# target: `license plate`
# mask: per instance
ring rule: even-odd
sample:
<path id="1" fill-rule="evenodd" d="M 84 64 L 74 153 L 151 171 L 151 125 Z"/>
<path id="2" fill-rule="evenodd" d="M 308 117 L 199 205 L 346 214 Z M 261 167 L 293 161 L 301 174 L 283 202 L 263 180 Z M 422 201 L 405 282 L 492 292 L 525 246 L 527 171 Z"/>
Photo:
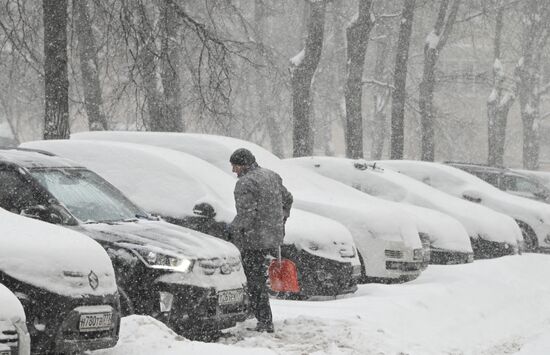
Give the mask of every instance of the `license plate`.
<path id="1" fill-rule="evenodd" d="M 110 312 L 108 313 L 81 314 L 80 318 L 79 327 L 80 332 L 87 332 L 96 331 L 107 330 L 111 329 L 112 325 L 112 313 Z"/>
<path id="2" fill-rule="evenodd" d="M 241 288 L 236 290 L 232 290 L 222 291 L 218 292 L 218 301 L 219 305 L 227 305 L 231 304 L 242 303 L 244 298 L 244 292 Z"/>
<path id="3" fill-rule="evenodd" d="M 11 355 L 11 351 L 8 351 L 0 350 L 0 355 Z"/>

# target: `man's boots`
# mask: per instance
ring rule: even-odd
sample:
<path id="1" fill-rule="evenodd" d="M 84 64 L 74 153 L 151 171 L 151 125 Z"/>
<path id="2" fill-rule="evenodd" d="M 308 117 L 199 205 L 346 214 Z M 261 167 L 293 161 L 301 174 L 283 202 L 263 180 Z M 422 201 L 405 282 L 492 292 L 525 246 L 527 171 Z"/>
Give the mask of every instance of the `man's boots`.
<path id="1" fill-rule="evenodd" d="M 273 323 L 268 323 L 258 322 L 255 328 L 247 328 L 247 330 L 261 332 L 273 333 L 274 331 L 274 327 Z"/>

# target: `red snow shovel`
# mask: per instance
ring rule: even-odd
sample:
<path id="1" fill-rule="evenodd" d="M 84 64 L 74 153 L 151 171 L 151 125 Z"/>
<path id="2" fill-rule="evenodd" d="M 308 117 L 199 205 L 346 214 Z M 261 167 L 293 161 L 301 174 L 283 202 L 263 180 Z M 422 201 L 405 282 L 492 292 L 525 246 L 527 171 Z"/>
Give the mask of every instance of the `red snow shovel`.
<path id="1" fill-rule="evenodd" d="M 279 258 L 272 260 L 270 265 L 268 271 L 270 282 L 271 289 L 275 292 L 281 292 L 296 293 L 300 292 L 300 289 L 297 277 L 297 269 L 295 264 L 290 260 L 281 258 L 279 248 Z"/>

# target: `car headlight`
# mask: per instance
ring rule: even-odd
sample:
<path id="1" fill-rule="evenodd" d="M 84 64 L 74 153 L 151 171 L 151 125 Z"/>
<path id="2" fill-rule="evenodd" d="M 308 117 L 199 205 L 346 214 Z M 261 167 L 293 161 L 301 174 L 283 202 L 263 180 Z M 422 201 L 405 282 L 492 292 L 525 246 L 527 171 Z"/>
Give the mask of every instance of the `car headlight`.
<path id="1" fill-rule="evenodd" d="M 193 263 L 192 260 L 180 257 L 176 257 L 148 250 L 135 250 L 144 262 L 150 267 L 155 269 L 159 269 L 168 270 L 172 271 L 185 273 L 190 271 Z"/>

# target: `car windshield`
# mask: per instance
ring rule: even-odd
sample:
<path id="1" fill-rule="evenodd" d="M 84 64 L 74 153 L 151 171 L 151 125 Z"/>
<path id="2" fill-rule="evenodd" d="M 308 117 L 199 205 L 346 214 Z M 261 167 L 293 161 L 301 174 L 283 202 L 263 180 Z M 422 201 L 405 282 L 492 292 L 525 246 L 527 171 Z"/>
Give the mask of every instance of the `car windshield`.
<path id="1" fill-rule="evenodd" d="M 110 185 L 103 179 L 91 171 L 82 169 L 50 169 L 44 170 L 40 169 L 31 171 L 32 176 L 72 213 L 77 218 L 85 223 L 126 221 L 134 219 L 145 214 L 141 210 Z"/>

